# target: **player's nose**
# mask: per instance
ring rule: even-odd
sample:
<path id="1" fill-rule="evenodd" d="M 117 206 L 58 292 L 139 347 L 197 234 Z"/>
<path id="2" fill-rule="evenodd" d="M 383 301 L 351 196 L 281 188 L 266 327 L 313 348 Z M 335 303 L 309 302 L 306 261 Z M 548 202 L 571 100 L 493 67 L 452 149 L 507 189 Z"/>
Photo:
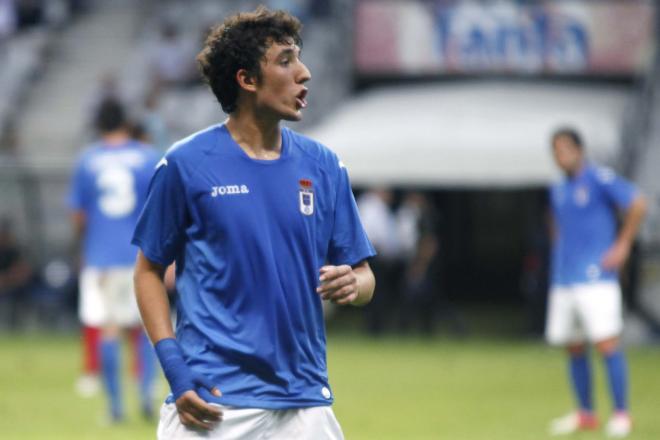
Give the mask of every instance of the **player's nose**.
<path id="1" fill-rule="evenodd" d="M 311 80 L 311 73 L 307 67 L 302 61 L 298 64 L 300 65 L 300 69 L 299 73 L 297 77 L 297 82 L 302 84 L 310 80 Z"/>

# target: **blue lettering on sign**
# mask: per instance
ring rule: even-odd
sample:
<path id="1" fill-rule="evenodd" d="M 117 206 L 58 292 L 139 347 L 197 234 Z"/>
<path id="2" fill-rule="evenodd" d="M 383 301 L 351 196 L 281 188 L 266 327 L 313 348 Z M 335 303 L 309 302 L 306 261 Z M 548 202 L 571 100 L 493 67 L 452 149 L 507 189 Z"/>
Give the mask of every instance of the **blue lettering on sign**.
<path id="1" fill-rule="evenodd" d="M 434 14 L 437 43 L 442 66 L 447 70 L 470 71 L 513 71 L 534 72 L 543 71 L 578 72 L 583 71 L 588 67 L 589 55 L 589 36 L 585 25 L 575 17 L 564 14 L 547 12 L 542 6 L 509 6 L 503 9 L 498 9 L 497 5 L 490 7 L 471 4 L 469 6 L 437 7 Z"/>

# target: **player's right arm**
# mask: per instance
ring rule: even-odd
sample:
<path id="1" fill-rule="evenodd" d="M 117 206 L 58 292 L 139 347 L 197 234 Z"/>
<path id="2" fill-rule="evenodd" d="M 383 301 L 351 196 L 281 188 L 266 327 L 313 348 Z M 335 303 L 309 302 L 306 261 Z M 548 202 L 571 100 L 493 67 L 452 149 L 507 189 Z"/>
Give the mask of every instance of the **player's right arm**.
<path id="1" fill-rule="evenodd" d="M 619 270 L 625 263 L 629 256 L 633 243 L 647 211 L 647 202 L 645 197 L 633 183 L 617 175 L 612 171 L 604 167 L 596 172 L 596 181 L 609 199 L 624 215 L 615 241 L 606 252 L 601 262 L 602 266 L 608 270 Z"/>
<path id="2" fill-rule="evenodd" d="M 79 271 L 83 266 L 83 242 L 87 226 L 87 209 L 93 201 L 93 197 L 90 188 L 92 186 L 93 178 L 86 170 L 85 164 L 87 155 L 83 154 L 78 160 L 72 174 L 71 179 L 68 197 L 68 204 L 73 235 L 73 240 L 71 253 L 74 257 L 74 265 Z"/>
<path id="3" fill-rule="evenodd" d="M 135 290 L 138 304 L 145 328 L 151 340 L 154 344 L 163 339 L 175 337 L 170 318 L 170 309 L 164 282 L 165 269 L 160 265 L 149 261 L 140 250 L 137 259 L 135 267 L 134 276 Z"/>
<path id="4" fill-rule="evenodd" d="M 72 254 L 74 257 L 75 266 L 78 270 L 83 267 L 83 258 L 82 245 L 86 227 L 86 213 L 82 210 L 74 210 L 71 215 L 71 222 L 73 230 L 73 245 Z"/>
<path id="5" fill-rule="evenodd" d="M 648 201 L 640 192 L 633 200 L 625 211 L 621 226 L 619 232 L 615 241 L 605 254 L 602 260 L 603 267 L 609 270 L 619 270 L 625 263 L 629 256 L 637 233 L 647 212 Z"/>
<path id="6" fill-rule="evenodd" d="M 185 362 L 181 348 L 176 341 L 170 318 L 170 308 L 164 281 L 165 267 L 146 258 L 141 250 L 139 250 L 134 272 L 134 281 L 137 300 L 144 326 L 154 346 L 160 362 L 173 394 L 181 422 L 188 427 L 206 430 L 213 430 L 214 424 L 222 420 L 222 412 L 217 406 L 211 405 L 200 398 L 195 389 L 201 387 L 208 389 L 215 396 L 220 396 L 220 391 L 206 379 L 192 371 Z"/>

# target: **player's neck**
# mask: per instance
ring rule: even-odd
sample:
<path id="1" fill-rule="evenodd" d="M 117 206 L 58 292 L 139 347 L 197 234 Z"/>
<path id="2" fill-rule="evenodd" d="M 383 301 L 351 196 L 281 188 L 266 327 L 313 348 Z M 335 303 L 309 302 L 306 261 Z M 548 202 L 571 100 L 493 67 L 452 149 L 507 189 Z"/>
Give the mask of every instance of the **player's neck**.
<path id="1" fill-rule="evenodd" d="M 276 159 L 280 157 L 282 144 L 281 137 L 281 129 L 279 124 L 279 120 L 261 119 L 251 112 L 243 112 L 245 113 L 233 112 L 226 121 L 226 126 L 235 142 L 251 157 L 257 159 Z"/>
<path id="2" fill-rule="evenodd" d="M 568 178 L 573 179 L 581 175 L 585 167 L 585 162 L 582 158 L 577 164 L 570 169 L 565 172 Z"/>
<path id="3" fill-rule="evenodd" d="M 111 147 L 123 145 L 130 139 L 128 134 L 124 129 L 110 132 L 107 132 L 102 135 L 102 139 L 104 144 Z"/>

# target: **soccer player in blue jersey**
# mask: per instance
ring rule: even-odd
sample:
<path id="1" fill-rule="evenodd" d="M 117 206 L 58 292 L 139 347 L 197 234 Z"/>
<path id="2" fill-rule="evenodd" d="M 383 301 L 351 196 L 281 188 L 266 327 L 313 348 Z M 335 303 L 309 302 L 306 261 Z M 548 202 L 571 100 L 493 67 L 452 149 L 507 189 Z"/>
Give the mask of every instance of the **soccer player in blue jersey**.
<path id="1" fill-rule="evenodd" d="M 301 120 L 311 73 L 300 59 L 300 22 L 286 12 L 263 9 L 231 16 L 212 30 L 198 58 L 201 72 L 229 119 L 185 138 L 170 148 L 158 167 L 133 240 L 140 248 L 135 270 L 135 285 L 142 317 L 173 393 L 162 407 L 158 438 L 285 439 L 342 439 L 343 433 L 331 409 L 333 394 L 328 381 L 322 299 L 342 305 L 364 305 L 372 298 L 375 282 L 367 261 L 375 253 L 360 223 L 347 172 L 335 154 L 321 144 L 280 125 L 281 120 Z M 176 264 L 177 313 L 176 334 L 172 329 L 162 271 L 175 260 Z"/>
<path id="2" fill-rule="evenodd" d="M 110 413 L 112 421 L 120 421 L 124 416 L 120 384 L 119 338 L 121 329 L 140 326 L 140 318 L 133 290 L 132 275 L 137 248 L 131 244 L 131 238 L 140 212 L 145 201 L 149 182 L 159 157 L 154 149 L 130 139 L 126 125 L 125 114 L 122 106 L 114 100 L 106 100 L 100 105 L 96 118 L 96 127 L 100 133 L 100 139 L 81 154 L 73 174 L 69 199 L 75 231 L 82 248 L 79 315 L 83 325 L 101 328 L 100 356 L 102 377 L 110 403 Z M 144 416 L 150 416 L 152 409 L 152 387 L 155 374 L 155 357 L 150 343 L 143 333 L 140 349 L 140 391 Z"/>
<path id="3" fill-rule="evenodd" d="M 550 428 L 553 434 L 567 434 L 580 430 L 595 429 L 597 425 L 592 398 L 592 375 L 586 343 L 592 343 L 603 358 L 611 392 L 613 414 L 606 426 L 606 434 L 611 437 L 626 437 L 633 427 L 628 410 L 628 377 L 626 361 L 620 346 L 619 337 L 622 330 L 622 301 L 618 277 L 618 272 L 626 261 L 646 209 L 646 200 L 636 187 L 607 168 L 595 166 L 586 160 L 580 136 L 574 129 L 560 129 L 552 136 L 552 147 L 555 160 L 566 177 L 551 188 L 551 199 L 554 222 L 551 291 L 549 297 L 546 337 L 550 343 L 566 347 L 569 355 L 569 372 L 578 410 L 553 421 Z M 622 213 L 622 225 L 617 230 L 617 218 Z"/>

